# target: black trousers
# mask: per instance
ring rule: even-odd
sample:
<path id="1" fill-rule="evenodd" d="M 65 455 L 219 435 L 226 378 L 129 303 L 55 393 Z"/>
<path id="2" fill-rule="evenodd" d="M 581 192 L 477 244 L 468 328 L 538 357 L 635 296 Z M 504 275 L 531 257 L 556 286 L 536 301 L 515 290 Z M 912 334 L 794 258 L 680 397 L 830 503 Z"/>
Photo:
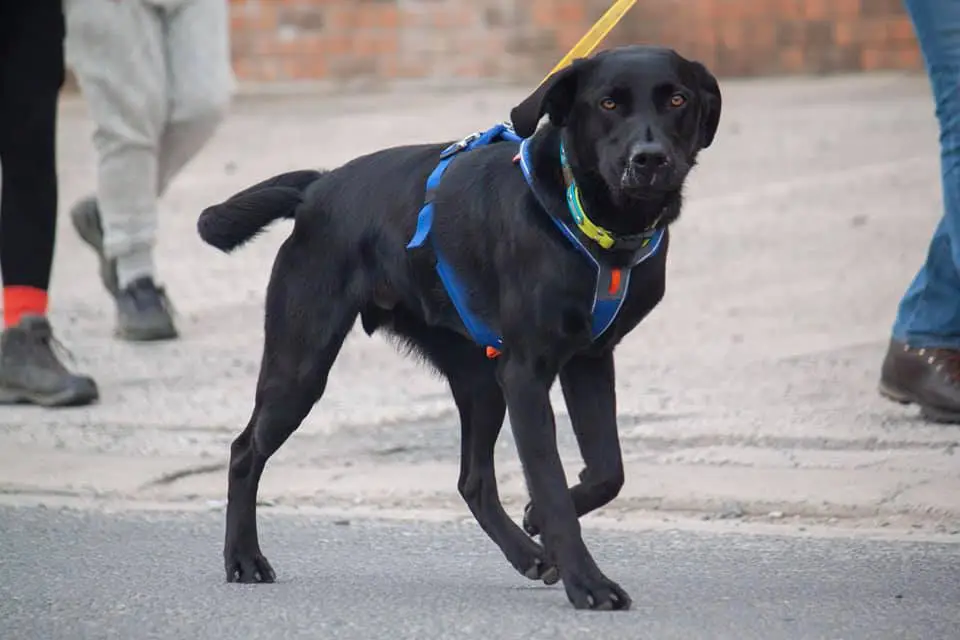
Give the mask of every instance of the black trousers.
<path id="1" fill-rule="evenodd" d="M 49 286 L 56 233 L 58 197 L 56 165 L 56 131 L 58 96 L 64 80 L 64 45 L 65 27 L 61 0 L 0 0 L 0 167 L 2 183 L 0 194 L 0 270 L 4 286 L 28 286 L 46 290 Z"/>

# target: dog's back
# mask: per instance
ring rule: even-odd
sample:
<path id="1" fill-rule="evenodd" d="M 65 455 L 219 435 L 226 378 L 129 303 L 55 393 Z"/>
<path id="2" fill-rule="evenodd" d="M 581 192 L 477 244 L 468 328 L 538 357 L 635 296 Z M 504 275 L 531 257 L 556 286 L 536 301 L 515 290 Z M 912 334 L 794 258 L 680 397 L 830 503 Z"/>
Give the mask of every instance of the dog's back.
<path id="1" fill-rule="evenodd" d="M 229 253 L 255 237 L 268 225 L 276 220 L 298 218 L 298 212 L 304 211 L 304 224 L 308 225 L 317 217 L 311 215 L 320 209 L 330 212 L 356 232 L 358 226 L 403 228 L 412 224 L 422 203 L 424 184 L 429 173 L 435 165 L 438 154 L 449 142 L 392 147 L 360 156 L 332 170 L 301 170 L 280 174 L 240 191 L 223 202 L 206 208 L 199 217 L 197 228 L 202 239 L 213 247 Z M 404 224 L 403 219 L 409 219 L 409 224 Z"/>

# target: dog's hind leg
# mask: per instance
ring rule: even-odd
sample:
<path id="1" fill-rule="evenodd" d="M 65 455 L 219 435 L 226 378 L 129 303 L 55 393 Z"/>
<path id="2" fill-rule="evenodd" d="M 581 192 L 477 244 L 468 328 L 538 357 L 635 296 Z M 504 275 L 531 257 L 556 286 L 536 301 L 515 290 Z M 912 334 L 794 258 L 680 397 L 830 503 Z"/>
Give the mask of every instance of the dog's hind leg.
<path id="1" fill-rule="evenodd" d="M 328 374 L 358 312 L 344 292 L 321 290 L 324 279 L 316 277 L 316 269 L 324 267 L 291 237 L 280 249 L 267 294 L 264 348 L 253 413 L 248 425 L 232 444 L 228 476 L 228 495 L 224 557 L 227 582 L 274 582 L 274 571 L 260 550 L 257 527 L 256 506 L 259 480 L 268 460 L 298 427 L 324 392 Z"/>
<path id="2" fill-rule="evenodd" d="M 585 467 L 580 474 L 580 483 L 569 489 L 578 518 L 607 504 L 617 496 L 624 482 L 624 470 L 617 428 L 616 411 L 614 361 L 613 352 L 607 352 L 597 357 L 583 355 L 574 357 L 560 370 L 560 382 L 574 431 Z M 540 533 L 541 519 L 535 504 L 531 503 L 524 509 L 523 528 L 532 536 Z"/>

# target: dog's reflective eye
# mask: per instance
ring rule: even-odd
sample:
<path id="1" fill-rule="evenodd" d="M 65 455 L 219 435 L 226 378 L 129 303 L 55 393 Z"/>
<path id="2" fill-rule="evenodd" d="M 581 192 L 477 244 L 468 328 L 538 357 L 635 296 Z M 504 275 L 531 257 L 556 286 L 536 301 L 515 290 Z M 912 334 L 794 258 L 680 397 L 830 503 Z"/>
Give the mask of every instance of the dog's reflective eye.
<path id="1" fill-rule="evenodd" d="M 616 101 L 611 98 L 607 97 L 600 100 L 599 104 L 602 109 L 608 110 L 612 110 L 616 109 L 618 105 L 617 105 Z"/>
<path id="2" fill-rule="evenodd" d="M 686 97 L 682 94 L 676 93 L 671 96 L 670 101 L 670 106 L 674 108 L 678 108 L 684 106 L 687 101 Z"/>

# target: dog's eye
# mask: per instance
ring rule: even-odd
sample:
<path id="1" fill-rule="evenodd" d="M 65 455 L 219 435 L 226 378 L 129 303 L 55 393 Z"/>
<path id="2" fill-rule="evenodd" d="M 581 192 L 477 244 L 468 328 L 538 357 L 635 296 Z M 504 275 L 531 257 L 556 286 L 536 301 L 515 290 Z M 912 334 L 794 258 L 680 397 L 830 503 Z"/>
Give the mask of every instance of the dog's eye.
<path id="1" fill-rule="evenodd" d="M 671 96 L 670 101 L 670 106 L 674 108 L 679 108 L 685 105 L 687 101 L 686 97 L 680 93 L 676 93 Z"/>
<path id="2" fill-rule="evenodd" d="M 613 110 L 617 108 L 617 102 L 611 98 L 607 97 L 600 100 L 599 105 L 602 109 L 607 110 Z"/>

